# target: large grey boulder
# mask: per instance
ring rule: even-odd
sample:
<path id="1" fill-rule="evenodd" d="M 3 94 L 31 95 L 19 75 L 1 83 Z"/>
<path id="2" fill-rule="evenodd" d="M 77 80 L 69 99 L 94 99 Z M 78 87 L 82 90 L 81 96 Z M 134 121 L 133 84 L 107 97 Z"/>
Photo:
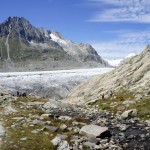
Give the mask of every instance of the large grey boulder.
<path id="1" fill-rule="evenodd" d="M 103 127 L 95 125 L 86 125 L 84 126 L 80 129 L 79 134 L 89 137 L 96 137 L 94 138 L 99 137 L 103 138 L 106 137 L 110 137 L 111 136 L 110 132 L 107 127 Z"/>

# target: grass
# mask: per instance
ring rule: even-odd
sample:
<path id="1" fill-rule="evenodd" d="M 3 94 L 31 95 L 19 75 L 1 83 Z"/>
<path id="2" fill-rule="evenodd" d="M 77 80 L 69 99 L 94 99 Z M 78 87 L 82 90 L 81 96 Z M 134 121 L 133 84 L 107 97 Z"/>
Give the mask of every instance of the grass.
<path id="1" fill-rule="evenodd" d="M 54 138 L 55 135 L 53 133 L 47 132 L 42 132 L 35 134 L 30 131 L 41 128 L 40 126 L 29 127 L 25 127 L 21 126 L 15 129 L 10 129 L 7 131 L 9 135 L 9 137 L 7 137 L 7 143 L 4 143 L 2 146 L 2 150 L 10 150 L 23 149 L 38 150 L 42 149 L 43 150 L 54 150 L 56 149 L 50 141 Z M 27 138 L 27 140 L 25 140 L 21 141 L 21 138 Z"/>
<path id="2" fill-rule="evenodd" d="M 47 129 L 44 129 L 44 125 L 34 125 L 28 121 L 25 120 L 27 119 L 31 119 L 31 121 L 35 119 L 28 117 L 32 115 L 32 116 L 36 115 L 41 116 L 41 114 L 46 113 L 40 109 L 36 107 L 30 108 L 21 108 L 22 105 L 27 103 L 30 102 L 47 102 L 47 100 L 42 98 L 38 99 L 32 98 L 25 98 L 21 97 L 17 99 L 17 100 L 12 102 L 12 107 L 17 108 L 15 109 L 19 112 L 13 114 L 0 116 L 4 121 L 4 125 L 7 130 L 6 134 L 7 135 L 3 137 L 3 142 L 0 148 L 2 150 L 17 150 L 15 149 L 22 150 L 29 150 L 27 149 L 34 150 L 56 150 L 57 148 L 56 146 L 55 148 L 51 142 L 51 140 L 55 138 L 57 134 L 63 134 L 67 136 L 66 140 L 71 144 L 71 139 L 72 141 L 73 136 L 77 134 L 73 130 L 69 131 L 68 129 L 63 130 L 59 129 L 55 132 L 53 132 Z M 50 126 L 54 126 L 59 128 L 62 124 L 66 124 L 69 127 L 75 119 L 69 120 L 62 120 L 50 118 L 47 119 L 42 121 L 51 121 L 51 122 Z M 24 117 L 24 119 L 19 120 L 11 119 L 15 117 Z M 31 132 L 36 130 L 37 131 L 38 129 L 38 133 Z M 20 140 L 23 138 L 25 140 Z"/>
<path id="3" fill-rule="evenodd" d="M 143 100 L 139 102 L 135 105 L 131 105 L 130 108 L 134 108 L 137 109 L 138 115 L 138 117 L 144 120 L 146 120 L 150 119 L 150 99 L 143 99 Z"/>
<path id="4" fill-rule="evenodd" d="M 82 150 L 90 150 L 90 147 L 88 146 L 83 146 Z"/>
<path id="5" fill-rule="evenodd" d="M 106 99 L 101 99 L 94 104 L 94 105 L 98 105 L 98 108 L 102 110 L 105 110 L 116 113 L 118 110 L 122 110 L 126 109 L 124 107 L 124 105 L 122 105 L 122 102 L 128 99 L 134 99 L 134 97 L 132 93 L 128 93 L 124 92 L 122 93 L 118 93 L 114 95 L 113 96 Z M 112 104 L 112 108 L 111 106 Z"/>
<path id="6" fill-rule="evenodd" d="M 21 104 L 20 102 L 26 102 L 24 103 L 36 101 L 43 102 L 47 101 L 44 99 L 26 98 L 21 98 L 23 97 L 19 98 L 16 101 L 12 102 L 12 106 L 16 108 L 18 112 L 5 116 L 3 116 L 5 126 L 7 130 L 7 136 L 5 136 L 3 140 L 7 142 L 3 143 L 1 147 L 2 147 L 1 150 L 10 150 L 23 149 L 38 150 L 42 149 L 43 150 L 54 150 L 56 149 L 51 142 L 51 141 L 56 135 L 56 133 L 53 133 L 49 131 L 42 131 L 43 126 L 38 125 L 30 126 L 30 125 L 25 119 L 17 121 L 18 120 L 14 120 L 11 118 L 18 117 L 22 117 L 29 118 L 29 114 L 34 115 L 39 115 L 43 113 L 42 111 L 36 108 L 28 109 L 26 108 L 22 109 L 20 108 Z M 36 134 L 31 132 L 34 130 L 38 130 L 36 129 L 42 129 Z M 23 138 L 28 138 L 25 140 L 20 140 Z M 11 126 L 13 125 L 14 127 Z"/>
<path id="7" fill-rule="evenodd" d="M 93 106 L 97 105 L 99 109 L 104 110 L 106 110 L 115 114 L 119 111 L 123 112 L 123 111 L 131 109 L 136 109 L 138 113 L 137 115 L 139 116 L 136 116 L 143 120 L 147 120 L 150 119 L 150 99 L 144 98 L 143 99 L 139 101 L 134 104 L 126 105 L 122 103 L 126 100 L 136 101 L 135 100 L 135 98 L 133 93 L 129 93 L 125 91 L 126 92 L 117 93 L 111 97 L 110 97 L 106 99 L 101 99 L 94 104 L 91 106 Z"/>

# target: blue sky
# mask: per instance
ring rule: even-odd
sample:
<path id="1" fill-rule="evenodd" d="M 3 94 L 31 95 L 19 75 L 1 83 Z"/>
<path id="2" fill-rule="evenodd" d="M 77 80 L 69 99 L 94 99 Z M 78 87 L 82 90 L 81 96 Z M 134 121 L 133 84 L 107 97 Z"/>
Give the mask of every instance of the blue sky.
<path id="1" fill-rule="evenodd" d="M 108 59 L 117 58 L 122 58 L 126 57 L 130 53 L 138 53 L 142 51 L 149 43 L 150 39 L 150 1 L 148 0 L 1 0 L 0 11 L 0 23 L 10 16 L 15 16 L 24 17 L 30 21 L 34 26 L 39 27 L 43 27 L 47 29 L 59 31 L 66 39 L 70 39 L 77 42 L 90 43 L 98 52 L 103 58 L 110 58 Z"/>

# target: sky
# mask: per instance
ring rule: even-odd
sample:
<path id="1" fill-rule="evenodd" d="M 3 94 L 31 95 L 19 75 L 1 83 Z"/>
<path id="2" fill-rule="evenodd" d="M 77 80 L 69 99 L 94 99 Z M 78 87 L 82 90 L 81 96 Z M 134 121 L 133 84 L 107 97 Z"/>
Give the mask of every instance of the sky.
<path id="1" fill-rule="evenodd" d="M 9 16 L 13 17 L 14 16 L 23 17 L 29 20 L 31 24 L 37 27 L 43 27 L 50 30 L 54 30 L 60 32 L 65 38 L 76 42 L 89 43 L 95 48 L 99 55 L 106 59 L 121 59 L 126 57 L 132 53 L 136 53 L 137 54 L 144 50 L 149 43 L 150 39 L 150 0 L 1 0 L 0 11 L 0 23 L 4 22 Z"/>

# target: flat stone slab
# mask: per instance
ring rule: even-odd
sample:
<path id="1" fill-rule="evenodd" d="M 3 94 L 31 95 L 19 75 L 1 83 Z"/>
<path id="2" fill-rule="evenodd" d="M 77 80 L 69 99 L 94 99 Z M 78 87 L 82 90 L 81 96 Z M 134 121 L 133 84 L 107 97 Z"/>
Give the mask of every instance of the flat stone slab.
<path id="1" fill-rule="evenodd" d="M 101 134 L 109 130 L 108 129 L 107 127 L 103 127 L 95 125 L 86 125 L 84 126 L 80 129 L 79 134 L 89 137 L 96 137 L 94 138 L 99 137 L 100 137 Z"/>

